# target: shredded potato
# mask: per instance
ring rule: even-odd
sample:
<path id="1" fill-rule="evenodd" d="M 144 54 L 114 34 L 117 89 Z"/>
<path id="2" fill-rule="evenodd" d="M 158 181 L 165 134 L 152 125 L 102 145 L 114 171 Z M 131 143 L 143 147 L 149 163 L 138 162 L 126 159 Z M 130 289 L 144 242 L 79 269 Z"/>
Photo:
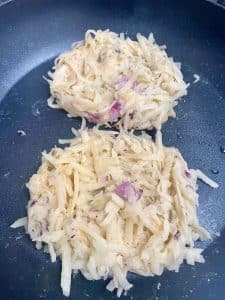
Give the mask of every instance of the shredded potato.
<path id="1" fill-rule="evenodd" d="M 79 135 L 75 139 L 62 141 L 71 143 L 67 148 L 54 148 L 48 153 L 44 152 L 42 164 L 37 173 L 32 176 L 27 186 L 30 193 L 30 200 L 28 204 L 28 219 L 24 218 L 14 223 L 11 227 L 26 226 L 31 239 L 37 243 L 37 247 L 46 246 L 53 263 L 59 255 L 62 260 L 61 286 L 65 297 L 70 295 L 71 273 L 79 270 L 89 280 L 94 280 L 111 278 L 106 288 L 110 291 L 117 289 L 118 296 L 132 287 L 127 278 L 127 272 L 133 272 L 145 276 L 160 275 L 165 268 L 178 271 L 181 263 L 185 260 L 189 265 L 198 262 L 203 262 L 202 249 L 194 248 L 194 242 L 198 239 L 205 240 L 210 238 L 209 233 L 200 226 L 196 212 L 198 201 L 197 186 L 196 181 L 198 176 L 215 188 L 219 186 L 199 171 L 189 170 L 186 163 L 177 149 L 164 147 L 162 143 L 161 132 L 157 133 L 155 144 L 147 134 L 137 137 L 131 133 L 107 131 L 101 131 L 96 128 L 91 130 L 86 128 L 75 132 Z"/>
<path id="2" fill-rule="evenodd" d="M 48 81 L 50 85 L 51 97 L 48 101 L 49 106 L 53 108 L 61 108 L 67 111 L 70 116 L 79 116 L 87 118 L 90 122 L 127 129 L 152 129 L 153 127 L 160 129 L 162 123 L 166 122 L 169 117 L 174 117 L 175 113 L 173 108 L 178 103 L 175 101 L 187 93 L 187 84 L 183 81 L 183 77 L 180 68 L 180 63 L 175 63 L 172 58 L 167 57 L 164 46 L 158 46 L 155 42 L 152 34 L 150 34 L 148 39 L 137 33 L 137 42 L 108 30 L 103 31 L 99 30 L 88 30 L 85 35 L 85 40 L 74 44 L 73 49 L 62 54 L 55 60 L 55 65 L 52 72 L 48 73 L 50 78 Z"/>

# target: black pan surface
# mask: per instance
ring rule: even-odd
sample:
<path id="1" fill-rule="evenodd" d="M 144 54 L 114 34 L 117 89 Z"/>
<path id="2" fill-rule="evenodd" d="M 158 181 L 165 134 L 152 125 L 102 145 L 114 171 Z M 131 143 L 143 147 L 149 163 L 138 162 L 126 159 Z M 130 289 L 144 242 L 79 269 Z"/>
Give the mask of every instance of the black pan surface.
<path id="1" fill-rule="evenodd" d="M 188 299 L 192 300 L 207 299 L 225 300 L 225 292 L 225 206 L 225 85 L 224 81 L 225 63 L 225 11 L 207 2 L 191 0 L 186 1 L 138 0 L 129 1 L 43 0 L 34 1 L 18 0 L 8 2 L 0 7 L 0 208 L 0 300 L 39 299 L 63 299 L 59 284 L 60 280 L 60 262 L 52 264 L 47 254 L 37 250 L 23 230 L 13 230 L 8 227 L 14 220 L 25 215 L 25 207 L 29 197 L 24 184 L 40 164 L 41 151 L 48 150 L 56 144 L 58 139 L 72 136 L 70 130 L 71 126 L 79 128 L 80 119 L 69 119 L 64 112 L 49 109 L 46 104 L 46 100 L 49 95 L 48 85 L 42 78 L 51 67 L 54 59 L 59 53 L 69 48 L 72 42 L 82 39 L 85 32 L 88 28 L 101 29 L 109 28 L 117 32 L 126 32 L 133 38 L 136 32 L 146 34 L 153 32 L 158 43 L 167 45 L 169 54 L 183 63 L 183 72 L 186 81 L 192 83 L 194 73 L 200 75 L 200 81 L 190 86 L 188 94 L 176 107 L 177 119 L 171 119 L 163 128 L 165 144 L 178 147 L 191 167 L 199 168 L 220 184 L 219 190 L 213 190 L 199 182 L 200 202 L 199 214 L 201 222 L 210 232 L 213 238 L 210 243 L 197 243 L 205 248 L 204 255 L 207 263 L 193 266 L 183 264 L 179 273 L 165 271 L 161 277 L 144 278 L 136 275 L 128 275 L 135 287 L 120 299 L 138 300 L 177 300 Z M 88 282 L 80 274 L 72 280 L 71 299 L 75 300 L 96 299 L 116 299 L 116 295 L 108 292 L 104 289 L 106 282 Z M 27 133 L 26 137 L 20 137 L 16 132 L 21 129 Z"/>

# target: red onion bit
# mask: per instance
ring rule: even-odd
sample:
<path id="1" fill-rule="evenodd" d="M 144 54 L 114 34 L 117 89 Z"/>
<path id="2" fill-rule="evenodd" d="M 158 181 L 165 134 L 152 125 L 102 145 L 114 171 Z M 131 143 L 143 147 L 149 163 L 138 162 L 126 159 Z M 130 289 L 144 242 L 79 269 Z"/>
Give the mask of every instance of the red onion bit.
<path id="1" fill-rule="evenodd" d="M 191 176 L 190 171 L 189 173 L 186 169 L 184 172 L 184 176 L 189 179 L 191 178 Z"/>
<path id="2" fill-rule="evenodd" d="M 86 115 L 86 119 L 87 118 L 89 122 L 95 123 L 99 123 L 101 121 L 101 117 L 100 113 L 87 113 Z"/>
<path id="3" fill-rule="evenodd" d="M 128 83 L 129 79 L 129 77 L 125 75 L 123 75 L 116 81 L 116 85 L 118 85 L 118 88 L 122 88 L 123 87 Z"/>
<path id="4" fill-rule="evenodd" d="M 35 199 L 31 199 L 29 203 L 29 207 L 33 207 L 38 201 Z"/>
<path id="5" fill-rule="evenodd" d="M 17 133 L 18 135 L 22 137 L 22 136 L 26 136 L 26 132 L 22 130 L 18 130 Z"/>
<path id="6" fill-rule="evenodd" d="M 181 234 L 179 230 L 177 230 L 177 231 L 174 235 L 174 239 L 178 241 L 180 238 Z"/>
<path id="7" fill-rule="evenodd" d="M 139 200 L 141 197 L 143 193 L 143 190 L 135 187 L 128 181 L 126 181 L 116 187 L 115 191 L 117 195 L 121 197 L 123 199 L 129 202 L 133 202 Z"/>
<path id="8" fill-rule="evenodd" d="M 121 113 L 122 107 L 122 103 L 120 101 L 116 100 L 112 103 L 112 105 L 109 111 L 109 120 L 110 122 L 117 121 Z"/>

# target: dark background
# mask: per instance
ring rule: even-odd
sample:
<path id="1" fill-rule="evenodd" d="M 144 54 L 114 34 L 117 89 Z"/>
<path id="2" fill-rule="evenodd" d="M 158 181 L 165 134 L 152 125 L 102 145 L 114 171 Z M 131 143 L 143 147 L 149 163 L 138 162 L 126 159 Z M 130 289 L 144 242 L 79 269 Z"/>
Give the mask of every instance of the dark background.
<path id="1" fill-rule="evenodd" d="M 176 61 L 181 61 L 185 81 L 192 83 L 194 73 L 200 75 L 200 81 L 190 86 L 187 96 L 182 99 L 176 109 L 177 119 L 171 119 L 163 128 L 164 140 L 165 144 L 178 147 L 191 167 L 199 168 L 220 184 L 219 190 L 214 190 L 199 182 L 200 204 L 199 215 L 201 223 L 212 233 L 213 240 L 208 243 L 197 243 L 205 248 L 204 255 L 207 263 L 194 266 L 183 264 L 179 273 L 165 271 L 161 277 L 145 278 L 134 275 L 128 275 L 134 286 L 127 296 L 120 299 L 137 300 L 157 300 L 208 299 L 225 300 L 225 239 L 224 235 L 225 197 L 225 154 L 221 150 L 225 145 L 225 86 L 224 82 L 225 60 L 225 10 L 205 1 L 161 1 L 150 0 L 118 1 L 91 1 L 15 0 L 0 7 L 0 231 L 0 300 L 39 299 L 64 299 L 60 287 L 60 262 L 52 264 L 47 254 L 37 250 L 22 229 L 13 230 L 8 227 L 15 219 L 26 215 L 25 207 L 29 197 L 24 185 L 40 164 L 41 151 L 51 149 L 57 142 L 58 138 L 66 138 L 71 136 L 70 127 L 79 127 L 80 119 L 68 119 L 63 111 L 49 109 L 46 104 L 46 100 L 49 95 L 48 85 L 42 78 L 52 66 L 54 58 L 61 52 L 69 48 L 74 41 L 82 39 L 86 30 L 90 28 L 99 29 L 109 28 L 117 32 L 126 32 L 134 39 L 136 31 L 146 35 L 150 32 L 154 32 L 157 43 L 168 45 L 168 53 L 174 57 Z M 71 299 L 78 300 L 99 299 L 116 299 L 116 295 L 105 291 L 106 281 L 88 282 L 80 274 L 72 280 Z M 18 129 L 23 129 L 27 135 L 20 138 L 17 133 Z M 222 233 L 219 238 L 216 233 Z"/>

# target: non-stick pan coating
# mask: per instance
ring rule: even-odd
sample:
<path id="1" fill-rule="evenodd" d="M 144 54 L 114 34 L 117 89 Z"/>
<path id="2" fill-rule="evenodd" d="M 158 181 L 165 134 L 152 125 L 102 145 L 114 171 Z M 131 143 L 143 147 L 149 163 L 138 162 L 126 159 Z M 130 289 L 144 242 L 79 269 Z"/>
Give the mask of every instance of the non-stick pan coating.
<path id="1" fill-rule="evenodd" d="M 23 230 L 13 230 L 8 227 L 14 220 L 25 215 L 25 207 L 28 200 L 28 195 L 25 184 L 40 164 L 41 151 L 48 150 L 56 144 L 58 138 L 71 137 L 70 127 L 79 127 L 80 121 L 76 119 L 69 119 L 63 111 L 49 109 L 46 104 L 46 100 L 49 95 L 48 85 L 42 78 L 53 64 L 53 59 L 61 52 L 69 48 L 72 42 L 82 39 L 86 30 L 90 28 L 99 29 L 109 28 L 117 32 L 127 32 L 132 38 L 137 31 L 146 34 L 153 32 L 158 43 L 167 45 L 169 54 L 175 57 L 176 61 L 181 61 L 185 80 L 192 83 L 194 72 L 200 76 L 200 81 L 190 86 L 187 96 L 177 105 L 177 119 L 171 119 L 163 128 L 165 144 L 178 147 L 191 167 L 199 168 L 218 182 L 221 188 L 214 190 L 199 182 L 200 202 L 199 215 L 202 223 L 212 234 L 213 240 L 209 243 L 199 243 L 205 250 L 206 263 L 193 266 L 183 264 L 179 273 L 165 271 L 161 277 L 147 278 L 129 275 L 134 287 L 123 299 L 144 300 L 177 300 L 188 299 L 193 300 L 208 299 L 225 300 L 225 238 L 223 229 L 225 224 L 225 152 L 225 99 L 225 85 L 224 81 L 225 63 L 225 11 L 207 2 L 191 0 L 185 1 L 140 0 L 134 1 L 74 1 L 40 0 L 34 1 L 14 0 L 0 7 L 0 205 L 0 299 L 7 300 L 63 299 L 59 284 L 60 280 L 60 261 L 52 264 L 47 254 L 36 250 L 33 244 Z M 115 299 L 116 295 L 105 291 L 106 281 L 87 282 L 82 276 L 78 275 L 72 280 L 71 299 L 75 300 L 94 299 Z M 16 132 L 21 129 L 26 132 L 26 137 L 20 137 Z M 217 237 L 217 232 L 221 232 L 221 236 Z"/>

